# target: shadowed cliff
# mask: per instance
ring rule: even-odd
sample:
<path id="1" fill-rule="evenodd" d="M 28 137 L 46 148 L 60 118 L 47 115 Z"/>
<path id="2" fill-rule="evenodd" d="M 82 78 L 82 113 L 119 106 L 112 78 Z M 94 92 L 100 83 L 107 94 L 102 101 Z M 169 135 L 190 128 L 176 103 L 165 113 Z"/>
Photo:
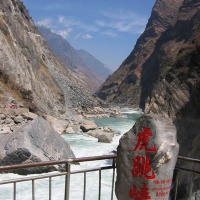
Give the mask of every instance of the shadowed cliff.
<path id="1" fill-rule="evenodd" d="M 179 7 L 184 0 L 178 0 L 174 1 L 170 0 L 158 0 L 153 8 L 151 16 L 148 22 L 145 30 L 143 34 L 139 37 L 133 50 L 127 58 L 121 65 L 118 70 L 111 75 L 105 82 L 101 87 L 97 94 L 101 98 L 109 102 L 121 103 L 131 105 L 129 104 L 138 106 L 139 105 L 141 89 L 140 81 L 141 79 L 141 71 L 144 65 L 148 64 L 148 59 L 154 52 L 155 45 L 157 41 L 166 29 L 167 29 L 173 24 L 176 19 Z"/>

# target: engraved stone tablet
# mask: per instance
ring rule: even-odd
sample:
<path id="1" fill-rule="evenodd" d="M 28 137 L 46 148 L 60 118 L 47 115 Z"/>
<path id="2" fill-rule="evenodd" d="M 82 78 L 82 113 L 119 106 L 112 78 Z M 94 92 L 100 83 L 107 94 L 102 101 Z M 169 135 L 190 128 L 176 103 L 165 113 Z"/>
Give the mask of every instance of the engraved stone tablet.
<path id="1" fill-rule="evenodd" d="M 117 151 L 117 172 L 116 191 L 116 195 L 118 200 L 131 200 L 129 199 L 138 200 L 168 200 L 170 188 L 171 186 L 173 173 L 177 158 L 178 154 L 179 146 L 177 142 L 176 135 L 176 129 L 174 125 L 168 120 L 159 116 L 144 115 L 138 119 L 136 123 L 130 131 L 122 136 Z"/>

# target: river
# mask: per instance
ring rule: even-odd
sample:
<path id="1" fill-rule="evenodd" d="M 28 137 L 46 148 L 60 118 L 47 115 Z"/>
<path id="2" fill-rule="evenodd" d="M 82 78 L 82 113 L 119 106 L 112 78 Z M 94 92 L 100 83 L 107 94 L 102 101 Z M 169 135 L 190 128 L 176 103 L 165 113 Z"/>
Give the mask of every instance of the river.
<path id="1" fill-rule="evenodd" d="M 127 115 L 127 118 L 95 118 L 91 119 L 99 126 L 107 126 L 111 127 L 115 131 L 120 134 L 115 135 L 112 143 L 99 143 L 97 139 L 84 133 L 70 134 L 63 134 L 62 136 L 68 143 L 71 147 L 76 157 L 94 156 L 108 154 L 112 151 L 116 149 L 119 142 L 120 137 L 132 127 L 138 117 L 142 115 L 140 113 L 128 110 L 124 110 L 123 113 Z M 70 200 L 79 200 L 83 199 L 82 195 L 83 191 L 83 174 L 76 174 L 71 176 L 70 195 Z M 98 199 L 98 172 L 91 172 L 87 174 L 87 181 L 86 200 L 94 200 Z M 112 170 L 106 170 L 102 172 L 102 193 L 101 200 L 109 200 L 110 198 L 112 178 Z M 60 200 L 64 199 L 64 184 L 65 182 L 64 177 L 56 177 L 52 179 L 52 200 Z M 35 180 L 35 200 L 48 200 L 48 193 L 44 191 L 48 191 L 48 179 L 41 180 Z M 31 200 L 31 182 L 22 182 L 17 184 L 17 200 Z M 9 200 L 13 199 L 13 186 L 9 185 L 0 185 L 0 200 Z M 79 165 L 73 166 L 73 169 L 77 169 L 104 165 L 106 161 L 99 161 L 97 162 L 90 162 L 82 163 Z M 10 173 L 8 174 L 0 174 L 0 180 L 6 180 L 11 179 L 23 177 L 22 176 Z M 113 198 L 116 200 L 116 197 Z"/>

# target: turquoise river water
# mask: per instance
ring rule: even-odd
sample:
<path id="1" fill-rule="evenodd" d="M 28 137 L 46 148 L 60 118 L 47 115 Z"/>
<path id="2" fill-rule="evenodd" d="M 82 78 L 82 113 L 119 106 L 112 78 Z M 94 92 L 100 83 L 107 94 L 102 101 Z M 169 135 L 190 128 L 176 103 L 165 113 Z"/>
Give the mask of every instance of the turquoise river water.
<path id="1" fill-rule="evenodd" d="M 136 120 L 142 113 L 135 112 L 130 110 L 124 110 L 123 114 L 127 115 L 127 118 L 97 118 L 91 119 L 99 126 L 108 126 L 120 134 L 114 136 L 112 143 L 99 143 L 96 138 L 94 138 L 84 133 L 70 134 L 63 134 L 62 136 L 67 142 L 71 147 L 76 157 L 84 157 L 102 155 L 109 154 L 111 151 L 116 150 L 120 137 L 131 128 L 134 124 Z M 79 200 L 83 199 L 83 174 L 75 174 L 71 176 L 70 195 L 70 200 Z M 87 174 L 87 181 L 86 200 L 98 200 L 98 172 L 91 172 Z M 101 192 L 102 190 L 101 200 L 110 200 L 112 177 L 112 170 L 106 170 L 102 172 L 102 185 Z M 52 200 L 64 200 L 64 187 L 65 181 L 64 177 L 56 177 L 52 179 Z M 48 179 L 44 179 L 40 180 L 35 180 L 35 200 L 48 200 Z M 31 182 L 22 182 L 17 184 L 17 200 L 32 200 L 31 193 L 32 189 Z M 0 200 L 13 200 L 13 185 L 0 185 Z M 73 166 L 73 169 L 77 169 L 91 167 L 96 167 L 101 166 L 106 164 L 106 161 L 99 161 L 97 162 L 86 162 L 79 165 Z M 10 173 L 8 174 L 0 174 L 0 180 L 6 180 L 10 179 L 21 178 L 22 176 Z M 113 198 L 116 200 L 116 197 Z"/>

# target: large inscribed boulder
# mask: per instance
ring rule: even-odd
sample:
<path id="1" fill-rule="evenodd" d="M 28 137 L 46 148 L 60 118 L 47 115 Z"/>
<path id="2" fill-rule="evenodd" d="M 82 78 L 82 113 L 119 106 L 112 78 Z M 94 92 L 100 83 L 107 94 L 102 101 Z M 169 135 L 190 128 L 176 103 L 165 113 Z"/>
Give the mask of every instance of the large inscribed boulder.
<path id="1" fill-rule="evenodd" d="M 69 145 L 65 141 L 53 128 L 49 122 L 40 117 L 38 117 L 22 127 L 13 133 L 3 134 L 0 135 L 0 166 L 7 165 L 26 163 L 43 161 L 62 160 L 75 157 Z M 61 166 L 56 166 L 52 167 L 38 167 L 36 168 L 22 169 L 14 172 L 21 174 L 38 173 L 50 171 L 55 170 L 59 170 Z"/>
<path id="2" fill-rule="evenodd" d="M 157 116 L 144 115 L 138 119 L 136 123 L 130 131 L 122 136 L 119 145 L 117 149 L 117 162 L 116 160 L 117 168 L 116 195 L 118 200 L 128 200 L 132 199 L 137 200 L 142 200 L 146 199 L 151 200 L 168 200 L 171 186 L 173 173 L 177 158 L 178 154 L 179 146 L 177 142 L 176 135 L 176 129 L 171 122 L 164 118 Z"/>

